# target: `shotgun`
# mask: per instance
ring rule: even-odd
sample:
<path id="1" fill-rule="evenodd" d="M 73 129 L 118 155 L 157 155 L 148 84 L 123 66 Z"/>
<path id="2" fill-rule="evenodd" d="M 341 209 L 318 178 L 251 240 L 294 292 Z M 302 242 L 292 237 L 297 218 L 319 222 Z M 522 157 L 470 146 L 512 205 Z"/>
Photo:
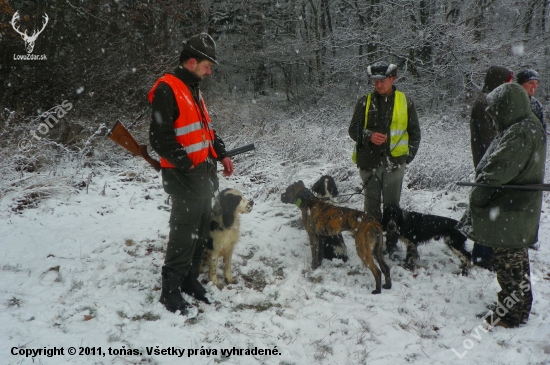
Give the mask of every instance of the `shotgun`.
<path id="1" fill-rule="evenodd" d="M 160 171 L 161 167 L 159 162 L 148 155 L 146 144 L 141 145 L 134 139 L 130 133 L 120 121 L 117 121 L 116 123 L 107 136 L 116 143 L 132 153 L 134 155 L 143 157 L 157 172 Z"/>
<path id="2" fill-rule="evenodd" d="M 498 186 L 478 183 L 462 182 L 457 182 L 457 185 L 462 186 L 484 187 L 488 188 L 497 189 L 511 189 L 516 190 L 537 191 L 550 191 L 550 184 L 538 184 L 516 185 L 500 185 Z"/>
<path id="3" fill-rule="evenodd" d="M 236 155 L 250 151 L 255 149 L 255 148 L 254 144 L 247 144 L 249 145 L 242 146 L 229 151 L 226 151 L 226 155 L 229 157 L 232 157 Z"/>
<path id="4" fill-rule="evenodd" d="M 130 133 L 120 121 L 118 120 L 110 132 L 109 131 L 108 137 L 116 143 L 132 153 L 134 155 L 143 157 L 156 171 L 160 171 L 161 167 L 159 162 L 151 157 L 149 155 L 147 151 L 147 145 L 141 145 L 134 139 Z M 254 144 L 249 144 L 226 152 L 227 156 L 230 157 L 256 149 L 255 148 Z"/>

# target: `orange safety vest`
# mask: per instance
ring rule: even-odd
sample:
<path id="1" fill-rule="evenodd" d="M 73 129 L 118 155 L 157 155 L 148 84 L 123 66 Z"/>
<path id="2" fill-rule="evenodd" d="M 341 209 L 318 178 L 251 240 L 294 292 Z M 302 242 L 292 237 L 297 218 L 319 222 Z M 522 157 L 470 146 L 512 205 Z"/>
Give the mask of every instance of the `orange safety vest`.
<path id="1" fill-rule="evenodd" d="M 176 135 L 176 139 L 181 146 L 185 149 L 194 166 L 195 166 L 205 161 L 210 153 L 216 159 L 218 156 L 213 147 L 214 133 L 210 126 L 210 118 L 204 102 L 201 95 L 200 100 L 203 113 L 195 101 L 190 90 L 187 85 L 175 76 L 170 74 L 166 74 L 155 82 L 148 95 L 148 99 L 152 104 L 155 90 L 161 82 L 168 84 L 171 88 L 174 94 L 177 104 L 179 112 L 179 116 L 174 122 L 174 128 Z M 160 161 L 161 168 L 176 168 L 166 159 L 161 156 Z"/>

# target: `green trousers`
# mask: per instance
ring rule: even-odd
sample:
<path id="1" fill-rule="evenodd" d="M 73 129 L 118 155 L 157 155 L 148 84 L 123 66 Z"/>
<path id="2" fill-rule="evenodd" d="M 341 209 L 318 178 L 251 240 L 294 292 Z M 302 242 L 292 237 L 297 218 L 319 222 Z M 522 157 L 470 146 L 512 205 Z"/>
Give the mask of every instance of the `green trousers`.
<path id="1" fill-rule="evenodd" d="M 190 199 L 175 195 L 171 195 L 172 207 L 170 218 L 170 228 L 169 239 L 167 247 L 164 266 L 176 271 L 183 276 L 186 276 L 192 264 L 200 264 L 204 250 L 205 245 L 208 241 L 210 228 L 212 204 L 212 199 Z"/>
<path id="2" fill-rule="evenodd" d="M 389 172 L 387 167 L 381 166 L 373 171 L 360 170 L 360 176 L 365 186 L 365 192 L 364 211 L 374 216 L 377 220 L 381 221 L 382 216 L 381 209 L 381 203 L 383 202 L 384 206 L 391 205 L 399 206 L 400 198 L 405 170 L 406 164 L 401 164 L 395 169 Z"/>

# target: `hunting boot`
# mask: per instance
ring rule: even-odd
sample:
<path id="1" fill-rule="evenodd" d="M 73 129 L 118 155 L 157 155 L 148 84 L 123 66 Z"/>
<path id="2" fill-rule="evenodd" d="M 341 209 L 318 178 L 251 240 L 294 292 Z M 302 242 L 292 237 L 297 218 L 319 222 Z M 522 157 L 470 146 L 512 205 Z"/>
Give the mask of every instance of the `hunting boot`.
<path id="1" fill-rule="evenodd" d="M 179 289 L 181 281 L 181 275 L 175 271 L 164 266 L 162 268 L 162 283 L 161 296 L 159 302 L 165 306 L 167 310 L 173 313 L 180 309 L 181 315 L 188 315 L 188 309 L 191 305 L 183 299 Z"/>
<path id="2" fill-rule="evenodd" d="M 207 299 L 205 295 L 207 292 L 205 288 L 201 285 L 198 279 L 200 272 L 200 263 L 193 263 L 191 266 L 187 275 L 181 279 L 181 291 L 193 297 L 198 300 L 202 301 L 207 304 L 210 304 L 209 300 Z"/>

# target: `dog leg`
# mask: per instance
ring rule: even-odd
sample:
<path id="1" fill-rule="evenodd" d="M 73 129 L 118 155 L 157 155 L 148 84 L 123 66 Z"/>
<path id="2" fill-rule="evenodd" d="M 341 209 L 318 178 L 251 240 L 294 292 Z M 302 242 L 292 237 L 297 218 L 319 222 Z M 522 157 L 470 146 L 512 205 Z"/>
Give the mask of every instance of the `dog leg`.
<path id="1" fill-rule="evenodd" d="M 343 262 L 347 262 L 348 261 L 348 257 L 347 248 L 345 244 L 345 242 L 341 233 L 334 237 L 337 237 L 338 243 L 333 246 L 333 249 L 335 257 L 342 260 Z"/>
<path id="2" fill-rule="evenodd" d="M 454 248 L 450 248 L 460 260 L 461 262 L 460 266 L 461 270 L 461 275 L 467 277 L 470 268 L 471 262 L 471 255 L 470 253 L 466 251 L 465 253 L 461 251 Z"/>
<path id="3" fill-rule="evenodd" d="M 373 250 L 375 254 L 375 258 L 377 261 L 384 276 L 384 280 L 385 282 L 382 286 L 382 288 L 387 289 L 391 289 L 392 284 L 391 282 L 390 269 L 384 259 L 383 246 L 384 243 L 382 234 L 379 234 L 376 245 Z"/>
<path id="4" fill-rule="evenodd" d="M 331 260 L 332 261 L 335 257 L 334 249 L 333 244 L 332 242 L 333 238 L 332 236 L 319 236 L 320 241 L 320 245 L 323 252 L 323 259 Z"/>
<path id="5" fill-rule="evenodd" d="M 415 260 L 419 258 L 419 257 L 416 244 L 408 240 L 404 240 L 406 245 L 407 250 L 406 255 L 404 266 L 404 268 L 410 271 L 414 271 L 415 269 Z"/>
<path id="6" fill-rule="evenodd" d="M 336 259 L 340 259 L 346 262 L 348 258 L 347 250 L 342 234 L 338 234 L 333 236 L 319 236 L 323 253 L 323 259 L 331 260 Z"/>
<path id="7" fill-rule="evenodd" d="M 465 244 L 466 238 L 459 233 L 458 233 L 445 238 L 445 242 L 457 256 L 460 259 L 461 263 L 460 267 L 462 271 L 462 276 L 468 276 L 468 274 L 471 262 L 471 253 L 465 250 Z"/>
<path id="8" fill-rule="evenodd" d="M 218 255 L 214 253 L 213 252 L 209 259 L 209 277 L 212 283 L 216 286 L 218 286 L 217 273 Z"/>
<path id="9" fill-rule="evenodd" d="M 234 243 L 232 245 L 231 243 L 231 248 L 226 250 L 223 254 L 224 270 L 224 276 L 228 284 L 233 284 L 237 281 L 233 279 L 231 271 L 232 258 Z"/>
<path id="10" fill-rule="evenodd" d="M 200 265 L 199 268 L 199 273 L 201 273 L 205 271 L 204 269 L 205 267 L 209 267 L 209 262 L 211 255 L 212 250 L 210 250 L 206 249 Z"/>
<path id="11" fill-rule="evenodd" d="M 373 258 L 373 253 L 372 248 L 368 242 L 373 238 L 358 233 L 355 238 L 356 247 L 358 255 L 362 261 L 370 270 L 375 278 L 376 289 L 370 293 L 377 294 L 381 293 L 381 272 L 376 265 Z"/>
<path id="12" fill-rule="evenodd" d="M 373 255 L 369 255 L 364 262 L 366 266 L 370 269 L 372 273 L 375 278 L 376 285 L 376 289 L 371 292 L 373 294 L 380 294 L 381 292 L 381 272 L 376 265 L 372 256 Z"/>
<path id="13" fill-rule="evenodd" d="M 397 244 L 399 237 L 397 234 L 387 233 L 386 238 L 386 253 L 391 257 L 395 256 L 393 255 L 397 250 Z"/>
<path id="14" fill-rule="evenodd" d="M 323 257 L 323 251 L 322 242 L 320 238 L 320 236 L 308 232 L 308 235 L 310 240 L 310 244 L 312 259 L 312 270 L 316 269 L 321 265 Z"/>

